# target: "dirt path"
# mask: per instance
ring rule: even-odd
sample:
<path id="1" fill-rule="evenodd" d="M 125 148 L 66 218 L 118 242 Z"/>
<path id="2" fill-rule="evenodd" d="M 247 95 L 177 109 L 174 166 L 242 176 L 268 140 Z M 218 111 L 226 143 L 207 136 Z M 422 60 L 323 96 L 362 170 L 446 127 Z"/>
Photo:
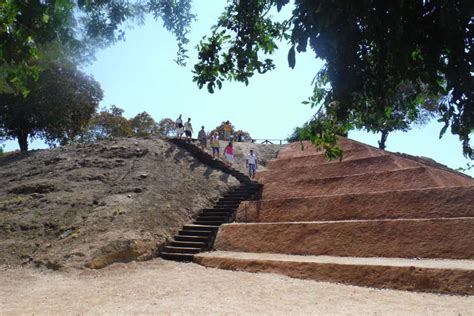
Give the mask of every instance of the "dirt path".
<path id="1" fill-rule="evenodd" d="M 240 314 L 307 314 L 332 314 L 345 315 L 362 314 L 379 315 L 383 314 L 412 315 L 474 315 L 474 297 L 447 296 L 388 290 L 381 290 L 294 279 L 274 274 L 256 274 L 209 269 L 193 264 L 175 263 L 159 259 L 141 263 L 115 264 L 99 271 L 76 271 L 64 273 L 26 269 L 0 269 L 0 315 L 30 314 L 159 314 L 163 315 L 182 314 L 188 315 L 219 314 L 233 315 Z"/>

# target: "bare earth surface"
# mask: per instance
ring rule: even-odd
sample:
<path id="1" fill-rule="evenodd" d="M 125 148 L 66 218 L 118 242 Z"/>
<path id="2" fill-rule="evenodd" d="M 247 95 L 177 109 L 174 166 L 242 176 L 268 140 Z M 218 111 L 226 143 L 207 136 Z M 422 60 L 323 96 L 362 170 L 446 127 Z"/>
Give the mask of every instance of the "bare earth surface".
<path id="1" fill-rule="evenodd" d="M 32 314 L 128 314 L 195 315 L 222 314 L 229 315 L 246 314 L 299 315 L 319 314 L 342 315 L 474 315 L 474 297 L 452 296 L 366 288 L 336 284 L 294 279 L 274 274 L 255 274 L 206 268 L 190 263 L 178 263 L 157 259 L 147 262 L 122 264 L 117 263 L 100 270 L 74 270 L 68 273 L 26 268 L 3 268 L 0 272 L 0 310 L 2 315 Z"/>
<path id="2" fill-rule="evenodd" d="M 14 154 L 0 159 L 0 264 L 13 266 L 30 264 L 43 265 L 53 269 L 87 266 L 93 268 L 100 268 L 112 262 L 125 262 L 137 259 L 149 259 L 154 255 L 158 247 L 168 240 L 202 208 L 211 206 L 220 195 L 240 183 L 231 176 L 202 164 L 189 154 L 164 140 L 156 138 L 126 138 L 113 141 L 104 141 L 89 145 L 66 146 L 50 150 L 33 151 L 25 154 Z"/>

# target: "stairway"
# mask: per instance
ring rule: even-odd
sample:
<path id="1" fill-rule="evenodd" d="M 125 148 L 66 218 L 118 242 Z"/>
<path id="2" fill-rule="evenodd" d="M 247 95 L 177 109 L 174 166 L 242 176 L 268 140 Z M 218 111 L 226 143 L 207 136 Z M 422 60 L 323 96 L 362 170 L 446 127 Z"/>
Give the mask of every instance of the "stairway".
<path id="1" fill-rule="evenodd" d="M 236 222 L 221 226 L 214 247 L 217 251 L 196 255 L 193 260 L 203 266 L 242 271 L 279 273 L 293 277 L 374 287 L 451 294 L 474 295 L 474 179 L 425 159 L 394 154 L 341 137 L 341 144 L 346 154 L 342 161 L 325 161 L 322 154 L 307 144 L 307 150 L 301 151 L 299 143 L 287 145 L 276 159 L 267 163 L 267 170 L 256 174 L 263 185 L 261 200 L 243 202 L 236 215 Z"/>
<path id="2" fill-rule="evenodd" d="M 185 225 L 183 227 L 168 245 L 165 246 L 161 252 L 161 257 L 165 259 L 179 261 L 192 261 L 195 254 L 212 249 L 217 232 L 219 228 L 222 224 L 234 221 L 237 210 L 241 202 L 259 198 L 261 193 L 262 185 L 253 181 L 248 177 L 237 170 L 229 167 L 221 161 L 217 160 L 194 145 L 178 139 L 169 139 L 170 142 L 188 151 L 201 162 L 211 167 L 230 174 L 236 178 L 241 182 L 240 186 L 224 194 L 215 204 L 213 208 L 206 208 L 201 210 L 193 223 Z"/>

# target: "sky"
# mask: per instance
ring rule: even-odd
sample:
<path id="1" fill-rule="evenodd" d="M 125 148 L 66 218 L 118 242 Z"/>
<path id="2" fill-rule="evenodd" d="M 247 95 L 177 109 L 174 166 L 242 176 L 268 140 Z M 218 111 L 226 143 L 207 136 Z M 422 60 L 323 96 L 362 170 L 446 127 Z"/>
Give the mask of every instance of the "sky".
<path id="1" fill-rule="evenodd" d="M 115 105 L 125 110 L 124 116 L 131 117 L 146 110 L 157 121 L 168 117 L 174 119 L 181 113 L 186 120 L 190 116 L 196 132 L 203 124 L 207 130 L 211 130 L 225 120 L 230 120 L 235 127 L 249 132 L 254 139 L 285 139 L 295 127 L 302 125 L 315 113 L 308 105 L 301 104 L 312 94 L 312 79 L 323 64 L 322 60 L 317 60 L 311 51 L 297 55 L 296 68 L 288 68 L 287 57 L 289 46 L 285 43 L 279 43 L 280 49 L 272 57 L 276 65 L 276 69 L 268 73 L 251 78 L 249 85 L 235 82 L 225 82 L 222 89 L 211 94 L 204 88 L 200 90 L 192 80 L 192 67 L 197 59 L 197 52 L 195 48 L 202 36 L 210 33 L 210 27 L 217 22 L 217 18 L 222 12 L 226 1 L 218 0 L 201 0 L 193 2 L 193 10 L 197 16 L 190 33 L 189 58 L 186 67 L 179 66 L 172 60 L 176 57 L 177 43 L 173 36 L 162 28 L 162 22 L 147 18 L 143 26 L 135 26 L 126 32 L 126 40 L 97 53 L 95 62 L 82 68 L 87 73 L 93 76 L 100 84 L 105 93 L 101 106 Z M 452 168 L 465 167 L 470 160 L 463 158 L 461 144 L 457 137 L 448 133 L 439 141 L 438 136 L 442 124 L 433 122 L 422 128 L 415 128 L 407 133 L 398 132 L 389 134 L 386 150 L 428 157 Z M 350 138 L 375 146 L 380 135 L 356 131 L 349 133 Z M 5 150 L 16 150 L 19 146 L 14 142 L 6 142 Z M 34 141 L 29 148 L 46 148 L 42 141 Z M 474 170 L 469 170 L 468 174 L 474 177 Z"/>

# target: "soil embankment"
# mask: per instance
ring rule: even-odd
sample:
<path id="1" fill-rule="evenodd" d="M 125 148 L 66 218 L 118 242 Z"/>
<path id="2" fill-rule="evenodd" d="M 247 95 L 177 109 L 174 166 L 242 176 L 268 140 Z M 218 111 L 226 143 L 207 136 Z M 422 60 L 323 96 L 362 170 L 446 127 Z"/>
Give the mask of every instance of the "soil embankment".
<path id="1" fill-rule="evenodd" d="M 21 154 L 12 154 L 0 160 L 0 264 L 15 266 L 33 263 L 55 269 L 70 267 L 80 267 L 101 268 L 113 262 L 126 262 L 137 259 L 147 259 L 184 224 L 191 221 L 200 209 L 211 205 L 224 192 L 239 183 L 231 176 L 202 164 L 186 152 L 162 139 L 139 139 L 129 138 L 89 145 L 66 146 L 50 150 L 42 150 Z"/>

